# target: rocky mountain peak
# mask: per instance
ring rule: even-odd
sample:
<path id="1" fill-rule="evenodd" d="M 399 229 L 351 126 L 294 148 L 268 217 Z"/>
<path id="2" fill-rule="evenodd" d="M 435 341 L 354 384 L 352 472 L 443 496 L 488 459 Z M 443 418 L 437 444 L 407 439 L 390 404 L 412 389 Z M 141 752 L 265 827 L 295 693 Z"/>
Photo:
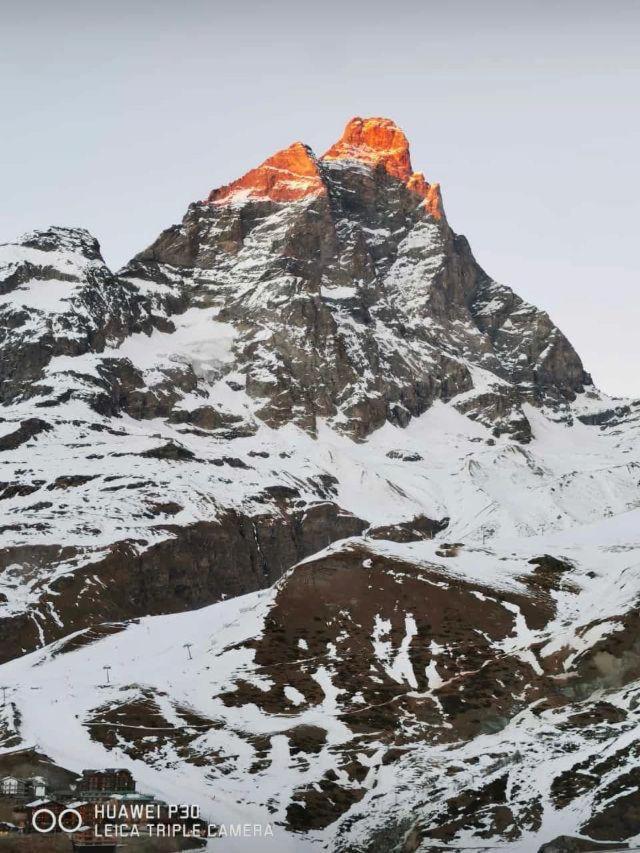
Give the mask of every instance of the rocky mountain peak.
<path id="1" fill-rule="evenodd" d="M 35 230 L 22 236 L 17 245 L 45 252 L 68 252 L 72 254 L 81 255 L 89 260 L 101 259 L 101 252 L 98 240 L 86 229 L 77 227 L 51 226 L 45 229 Z"/>
<path id="2" fill-rule="evenodd" d="M 383 165 L 388 173 L 406 182 L 409 178 L 412 172 L 408 139 L 402 130 L 390 119 L 377 117 L 365 118 L 355 117 L 348 122 L 341 137 L 322 157 L 326 160 L 346 159 L 359 161 L 372 166 Z"/>
<path id="3" fill-rule="evenodd" d="M 355 117 L 348 122 L 340 139 L 323 155 L 322 160 L 329 161 L 339 160 L 358 161 L 373 168 L 381 167 L 390 175 L 400 180 L 412 191 L 425 200 L 425 209 L 438 220 L 443 217 L 443 211 L 439 183 L 429 184 L 421 172 L 413 172 L 411 163 L 409 142 L 405 134 L 391 119 L 378 117 L 363 118 Z"/>
<path id="4" fill-rule="evenodd" d="M 236 181 L 212 191 L 206 200 L 211 204 L 219 204 L 232 202 L 239 203 L 249 199 L 262 199 L 277 202 L 290 202 L 322 194 L 326 191 L 319 172 L 317 162 L 310 148 L 300 142 L 296 142 L 287 148 L 279 151 Z"/>
<path id="5" fill-rule="evenodd" d="M 207 200 L 190 205 L 181 224 L 169 227 L 121 273 L 133 286 L 144 280 L 147 292 L 161 286 L 180 303 L 215 311 L 217 320 L 234 328 L 231 362 L 260 419 L 274 427 L 293 422 L 314 434 L 321 418 L 337 430 L 361 439 L 388 422 L 404 427 L 438 400 L 449 401 L 464 414 L 526 442 L 532 434 L 521 404 L 550 405 L 563 417 L 569 417 L 568 406 L 591 382 L 571 344 L 544 314 L 492 279 L 477 265 L 466 239 L 455 234 L 444 217 L 439 187 L 412 170 L 408 139 L 393 121 L 383 118 L 353 118 L 340 139 L 319 159 L 300 141 L 279 152 L 237 180 L 212 192 Z"/>

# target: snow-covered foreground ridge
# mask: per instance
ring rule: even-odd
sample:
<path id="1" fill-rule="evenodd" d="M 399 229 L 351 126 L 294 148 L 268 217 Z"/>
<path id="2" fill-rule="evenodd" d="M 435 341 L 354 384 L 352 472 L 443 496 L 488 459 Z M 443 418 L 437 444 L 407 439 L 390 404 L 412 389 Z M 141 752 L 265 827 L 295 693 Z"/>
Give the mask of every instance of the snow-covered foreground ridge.
<path id="1" fill-rule="evenodd" d="M 637 721 L 640 468 L 640 405 L 599 393 L 572 347 L 549 317 L 488 277 L 446 219 L 438 186 L 412 170 L 405 135 L 389 120 L 355 118 L 322 159 L 299 142 L 199 202 L 116 275 L 104 265 L 97 242 L 82 229 L 50 228 L 0 248 L 0 679 L 9 689 L 0 724 L 1 751 L 34 747 L 65 768 L 128 765 L 143 788 L 173 800 L 198 802 L 214 821 L 272 823 L 275 838 L 255 840 L 262 850 L 411 851 L 482 842 L 525 853 L 563 833 L 599 840 L 629 840 L 640 834 Z"/>
<path id="2" fill-rule="evenodd" d="M 612 431 L 554 423 L 531 411 L 535 437 L 525 450 L 506 439 L 487 446 L 487 431 L 446 406 L 438 405 L 404 430 L 386 426 L 362 445 L 326 430 L 315 440 L 293 427 L 286 443 L 297 472 L 281 482 L 298 483 L 313 446 L 338 480 L 336 501 L 366 517 L 394 526 L 343 539 L 302 562 L 269 591 L 254 593 L 183 614 L 143 618 L 102 639 L 80 633 L 2 666 L 1 682 L 12 686 L 3 735 L 10 748 L 33 746 L 65 767 L 128 765 L 143 787 L 167 798 L 197 801 L 215 821 L 273 823 L 273 850 L 393 850 L 407 836 L 473 843 L 488 837 L 510 850 L 529 850 L 563 832 L 610 839 L 637 833 L 624 816 L 632 807 L 637 751 L 637 600 L 640 583 L 640 509 L 636 509 L 638 459 L 633 427 Z M 450 526 L 431 539 L 399 533 L 403 519 L 451 512 Z M 283 436 L 267 428 L 260 447 L 275 455 L 272 443 Z M 389 459 L 389 448 L 411 459 L 421 450 L 422 460 Z M 104 685 L 103 665 L 110 664 L 111 686 Z M 193 644 L 189 661 L 183 644 Z"/>
<path id="3" fill-rule="evenodd" d="M 632 607 L 640 584 L 640 510 L 635 510 L 596 524 L 549 536 L 461 546 L 454 556 L 437 540 L 401 544 L 364 538 L 335 544 L 286 575 L 273 590 L 254 593 L 189 613 L 145 618 L 116 634 L 77 649 L 66 639 L 1 667 L 3 683 L 14 685 L 11 710 L 4 713 L 5 737 L 16 727 L 23 747 L 31 744 L 68 769 L 119 764 L 130 768 L 143 787 L 168 799 L 196 801 L 213 820 L 228 824 L 245 821 L 274 825 L 273 847 L 261 838 L 262 850 L 410 850 L 406 837 L 475 844 L 481 839 L 500 840 L 499 849 L 528 851 L 560 834 L 587 834 L 599 839 L 636 834 L 632 820 L 638 750 L 638 671 L 633 652 L 638 618 Z M 551 553 L 568 568 L 535 578 L 529 554 Z M 111 685 L 104 685 L 103 665 L 110 665 Z M 185 642 L 192 644 L 192 661 L 185 656 Z M 236 849 L 253 849 L 245 838 Z"/>

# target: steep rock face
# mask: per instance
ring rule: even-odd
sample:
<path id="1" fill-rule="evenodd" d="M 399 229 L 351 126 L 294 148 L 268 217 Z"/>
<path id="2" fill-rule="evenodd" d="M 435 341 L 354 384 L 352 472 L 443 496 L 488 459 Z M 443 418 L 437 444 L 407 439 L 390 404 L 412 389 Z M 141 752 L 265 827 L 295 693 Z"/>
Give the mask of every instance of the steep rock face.
<path id="1" fill-rule="evenodd" d="M 565 336 L 551 321 L 547 314 L 526 303 L 508 288 L 498 284 L 482 273 L 478 278 L 469 303 L 470 311 L 480 331 L 489 337 L 499 365 L 496 372 L 520 388 L 525 396 L 532 401 L 557 403 L 572 398 L 574 393 L 584 387 L 592 384 L 589 375 L 585 373 L 581 360 Z"/>
<path id="2" fill-rule="evenodd" d="M 455 235 L 446 221 L 438 186 L 412 170 L 408 140 L 390 119 L 355 119 L 349 122 L 341 139 L 318 160 L 299 142 L 275 155 L 234 183 L 212 192 L 206 201 L 191 205 L 182 223 L 166 231 L 123 272 L 153 281 L 168 270 L 179 275 L 193 304 L 218 307 L 219 319 L 233 324 L 240 331 L 233 350 L 250 396 L 260 402 L 259 416 L 275 426 L 290 421 L 314 432 L 318 416 L 326 418 L 337 428 L 361 439 L 386 421 L 403 425 L 427 409 L 435 399 L 459 399 L 461 410 L 527 441 L 529 433 L 520 405 L 523 400 L 562 408 L 591 382 L 577 355 L 546 314 L 521 301 L 510 289 L 495 283 L 478 267 L 464 238 Z"/>

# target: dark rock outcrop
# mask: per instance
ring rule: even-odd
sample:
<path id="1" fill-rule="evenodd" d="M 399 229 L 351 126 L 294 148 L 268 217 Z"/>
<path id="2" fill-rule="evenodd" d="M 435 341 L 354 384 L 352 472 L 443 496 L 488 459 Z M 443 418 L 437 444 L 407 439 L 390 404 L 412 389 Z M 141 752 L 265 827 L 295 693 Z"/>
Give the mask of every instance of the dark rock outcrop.
<path id="1" fill-rule="evenodd" d="M 360 534 L 368 523 L 340 510 L 334 503 L 324 502 L 298 509 L 250 517 L 234 512 L 223 513 L 217 520 L 184 527 L 168 524 L 163 529 L 169 537 L 145 549 L 140 542 L 120 542 L 100 561 L 88 561 L 85 567 L 63 575 L 51 583 L 35 611 L 0 619 L 0 660 L 5 661 L 37 647 L 43 640 L 50 642 L 71 632 L 102 623 L 162 613 L 170 613 L 199 608 L 228 596 L 240 595 L 271 585 L 296 563 L 339 539 Z M 70 559 L 73 554 L 56 549 L 25 548 L 0 551 L 0 571 L 13 563 L 40 565 L 44 559 Z"/>
<path id="2" fill-rule="evenodd" d="M 544 844 L 539 848 L 538 853 L 596 853 L 596 851 L 606 851 L 623 850 L 628 849 L 628 844 L 604 844 L 593 841 L 589 839 L 566 836 L 559 836 L 550 842 Z"/>
<path id="3" fill-rule="evenodd" d="M 118 344 L 126 337 L 137 332 L 150 333 L 155 326 L 161 325 L 167 312 L 181 309 L 180 295 L 142 293 L 136 285 L 113 275 L 102 260 L 98 241 L 82 229 L 52 227 L 45 231 L 33 232 L 14 245 L 0 245 L 0 292 L 7 295 L 0 306 L 0 401 L 6 402 L 24 397 L 48 395 L 54 391 L 47 383 L 43 372 L 54 356 L 76 356 L 91 352 L 102 352 L 108 344 Z"/>
<path id="4" fill-rule="evenodd" d="M 21 422 L 19 427 L 14 431 L 4 434 L 0 439 L 0 451 L 13 450 L 44 432 L 48 432 L 52 429 L 51 425 L 39 418 L 30 418 Z"/>

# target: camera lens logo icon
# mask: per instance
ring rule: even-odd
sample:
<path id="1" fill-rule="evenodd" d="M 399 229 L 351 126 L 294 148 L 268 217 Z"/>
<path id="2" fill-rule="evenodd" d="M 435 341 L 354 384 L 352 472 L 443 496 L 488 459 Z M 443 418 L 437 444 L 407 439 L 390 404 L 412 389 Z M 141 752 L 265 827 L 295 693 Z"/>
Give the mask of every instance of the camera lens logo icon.
<path id="1" fill-rule="evenodd" d="M 72 808 L 66 808 L 58 814 L 47 808 L 40 808 L 35 811 L 32 816 L 32 826 L 35 831 L 44 834 L 58 830 L 67 833 L 72 833 L 78 831 L 83 825 L 83 820 L 80 812 Z"/>

